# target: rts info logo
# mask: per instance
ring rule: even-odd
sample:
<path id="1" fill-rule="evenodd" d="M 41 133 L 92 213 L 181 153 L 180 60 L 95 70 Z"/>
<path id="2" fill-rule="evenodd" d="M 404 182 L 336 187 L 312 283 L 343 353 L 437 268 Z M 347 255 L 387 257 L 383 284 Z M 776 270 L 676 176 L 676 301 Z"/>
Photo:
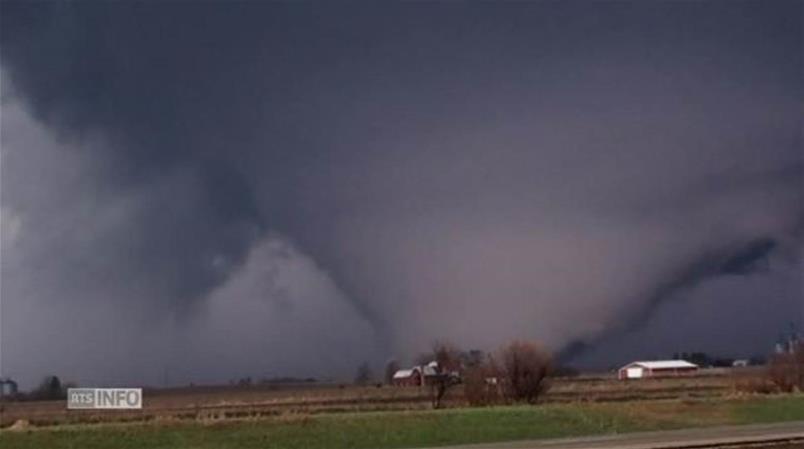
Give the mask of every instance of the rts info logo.
<path id="1" fill-rule="evenodd" d="M 142 409 L 142 388 L 68 388 L 67 409 Z"/>

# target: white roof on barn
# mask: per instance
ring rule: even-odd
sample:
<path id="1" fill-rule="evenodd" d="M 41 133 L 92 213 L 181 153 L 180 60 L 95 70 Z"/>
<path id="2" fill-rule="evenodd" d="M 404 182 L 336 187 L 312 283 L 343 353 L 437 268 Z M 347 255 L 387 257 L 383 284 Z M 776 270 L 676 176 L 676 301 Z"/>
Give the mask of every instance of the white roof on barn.
<path id="1" fill-rule="evenodd" d="M 637 366 L 649 369 L 671 369 L 694 368 L 698 368 L 698 366 L 692 363 L 682 360 L 663 360 L 659 361 L 635 361 L 623 367 L 624 368 Z"/>
<path id="2" fill-rule="evenodd" d="M 414 371 L 414 370 L 410 369 L 408 370 L 399 370 L 394 373 L 393 378 L 395 379 L 406 378 L 411 377 Z"/>
<path id="3" fill-rule="evenodd" d="M 423 375 L 428 376 L 433 376 L 437 374 L 436 368 L 430 365 L 427 365 L 422 368 Z"/>
<path id="4" fill-rule="evenodd" d="M 415 373 L 417 372 L 426 376 L 434 376 L 438 374 L 436 368 L 438 366 L 436 362 L 431 362 L 430 364 L 422 366 L 417 366 L 410 369 L 405 369 L 396 371 L 393 376 L 394 379 L 398 379 L 411 377 Z"/>

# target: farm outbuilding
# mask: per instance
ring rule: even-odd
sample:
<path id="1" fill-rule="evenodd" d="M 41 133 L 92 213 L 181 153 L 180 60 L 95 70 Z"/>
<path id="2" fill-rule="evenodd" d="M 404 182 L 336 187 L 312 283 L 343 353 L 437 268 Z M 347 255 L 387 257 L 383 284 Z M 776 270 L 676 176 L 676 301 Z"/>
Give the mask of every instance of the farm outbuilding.
<path id="1" fill-rule="evenodd" d="M 618 374 L 618 378 L 622 380 L 648 378 L 681 376 L 694 374 L 698 371 L 699 367 L 692 363 L 682 360 L 664 360 L 660 361 L 636 361 L 628 364 L 619 369 Z"/>
<path id="2" fill-rule="evenodd" d="M 398 386 L 422 386 L 422 379 L 420 370 L 418 368 L 399 370 L 395 372 L 392 379 L 393 385 Z"/>
<path id="3" fill-rule="evenodd" d="M 437 362 L 433 361 L 426 365 L 420 366 L 416 366 L 411 369 L 405 369 L 396 371 L 391 379 L 394 386 L 423 386 L 432 384 L 433 379 L 438 373 L 437 369 L 438 365 Z"/>
<path id="4" fill-rule="evenodd" d="M 17 395 L 18 391 L 18 383 L 9 378 L 0 378 L 0 398 L 7 397 L 13 397 Z"/>

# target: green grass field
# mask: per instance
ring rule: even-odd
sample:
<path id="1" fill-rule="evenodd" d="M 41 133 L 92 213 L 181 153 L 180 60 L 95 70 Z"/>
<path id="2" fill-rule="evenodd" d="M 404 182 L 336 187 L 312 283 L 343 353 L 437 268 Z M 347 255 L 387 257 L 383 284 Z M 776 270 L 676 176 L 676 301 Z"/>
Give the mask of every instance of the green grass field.
<path id="1" fill-rule="evenodd" d="M 163 448 L 168 449 L 329 448 L 394 448 L 607 434 L 704 426 L 804 420 L 804 395 L 786 397 L 690 401 L 648 401 L 624 403 L 580 404 L 563 404 L 426 411 L 328 414 L 324 415 L 293 415 L 257 420 L 180 423 L 152 423 L 127 425 L 75 426 L 39 430 L 3 431 L 0 435 L 0 447 L 7 449 L 75 448 L 80 449 L 114 448 L 127 449 Z"/>

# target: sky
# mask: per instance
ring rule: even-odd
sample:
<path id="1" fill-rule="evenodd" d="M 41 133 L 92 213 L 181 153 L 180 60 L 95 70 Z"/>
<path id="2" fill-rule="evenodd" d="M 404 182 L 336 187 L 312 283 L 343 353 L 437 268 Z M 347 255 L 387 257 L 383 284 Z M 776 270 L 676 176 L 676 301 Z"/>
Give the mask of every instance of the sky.
<path id="1" fill-rule="evenodd" d="M 378 373 L 389 358 L 407 363 L 437 340 L 490 351 L 513 339 L 537 340 L 574 365 L 599 370 L 635 359 L 663 358 L 684 350 L 736 357 L 767 354 L 790 323 L 804 328 L 804 202 L 802 1 L 534 2 L 25 2 L 3 0 L 0 9 L 0 373 L 30 387 L 50 373 L 86 386 L 215 383 L 243 377 L 295 376 L 350 380 L 361 363 L 369 362 Z"/>

